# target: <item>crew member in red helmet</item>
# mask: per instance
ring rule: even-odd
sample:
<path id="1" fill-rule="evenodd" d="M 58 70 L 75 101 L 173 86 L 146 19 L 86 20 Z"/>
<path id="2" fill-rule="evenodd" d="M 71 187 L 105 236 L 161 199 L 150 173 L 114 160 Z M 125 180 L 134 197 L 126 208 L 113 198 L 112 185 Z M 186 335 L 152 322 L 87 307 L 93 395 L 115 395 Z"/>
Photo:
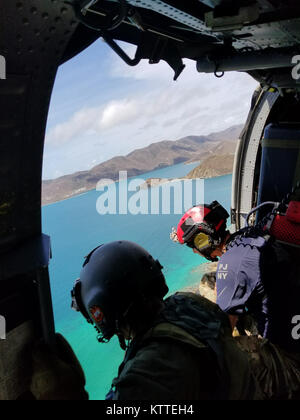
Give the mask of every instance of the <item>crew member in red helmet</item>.
<path id="1" fill-rule="evenodd" d="M 177 230 L 173 230 L 171 236 L 174 241 L 184 244 L 193 249 L 193 251 L 203 256 L 207 259 L 213 262 L 218 261 L 217 257 L 221 257 L 226 250 L 226 244 L 231 241 L 231 236 L 226 227 L 229 216 L 228 212 L 216 201 L 215 201 L 210 204 L 207 204 L 196 206 L 187 211 L 178 224 Z"/>
<path id="2" fill-rule="evenodd" d="M 288 398 L 300 384 L 300 338 L 296 333 L 295 320 L 300 310 L 299 302 L 300 284 L 300 267 L 299 238 L 294 238 L 300 223 L 295 214 L 298 208 L 293 200 L 281 207 L 284 230 L 280 230 L 278 225 L 280 221 L 276 209 L 272 213 L 272 223 L 252 228 L 247 228 L 231 236 L 226 229 L 226 221 L 228 214 L 216 201 L 209 205 L 201 205 L 189 210 L 180 221 L 176 232 L 173 232 L 173 240 L 188 246 L 211 261 L 216 261 L 220 257 L 216 276 L 217 288 L 217 303 L 222 310 L 228 314 L 233 328 L 242 316 L 250 313 L 258 323 L 259 334 L 266 340 L 245 337 L 243 345 L 249 346 L 249 354 L 258 354 L 258 360 L 263 360 L 266 366 L 272 361 L 274 368 L 271 375 L 266 375 L 265 389 L 267 394 L 269 389 L 278 389 L 283 398 Z M 287 233 L 288 224 L 293 224 L 294 228 Z M 254 361 L 255 368 L 259 370 L 262 366 Z M 271 233 L 281 233 L 279 240 Z M 290 238 L 293 238 L 294 243 L 283 243 Z"/>

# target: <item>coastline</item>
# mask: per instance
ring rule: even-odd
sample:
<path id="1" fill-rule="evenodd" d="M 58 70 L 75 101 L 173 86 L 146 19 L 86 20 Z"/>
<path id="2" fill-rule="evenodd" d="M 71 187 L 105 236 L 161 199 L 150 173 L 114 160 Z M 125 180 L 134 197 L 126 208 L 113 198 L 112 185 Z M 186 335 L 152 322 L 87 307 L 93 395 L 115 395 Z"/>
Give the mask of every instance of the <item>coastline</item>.
<path id="1" fill-rule="evenodd" d="M 149 178 L 142 184 L 140 186 L 141 189 L 153 188 L 160 187 L 165 184 L 175 182 L 187 180 L 192 180 L 199 179 L 197 178 L 190 178 L 186 177 L 165 179 L 161 178 L 159 184 L 155 185 L 151 185 L 151 181 L 153 180 L 157 180 L 159 178 Z M 72 195 L 72 196 L 55 201 L 46 204 L 42 204 L 42 208 L 50 206 L 56 204 L 82 196 L 98 189 L 94 188 L 91 189 L 81 193 Z M 200 179 L 211 179 L 215 178 L 216 179 L 220 178 L 224 176 L 232 175 L 233 173 L 232 172 L 216 176 L 208 176 L 204 178 L 199 178 Z M 133 176 L 134 177 L 129 177 L 128 180 L 131 180 L 137 178 Z M 194 163 L 190 163 L 184 165 L 188 166 L 186 165 L 191 165 Z M 115 181 L 116 183 L 120 181 Z M 142 176 L 143 174 L 139 175 Z"/>
<path id="2" fill-rule="evenodd" d="M 83 192 L 69 196 L 62 199 L 53 201 L 54 202 L 42 204 L 42 207 L 47 207 L 51 205 L 56 204 L 72 199 L 76 197 L 82 196 L 93 191 L 96 191 L 97 189 L 98 188 L 94 187 Z M 182 164 L 185 166 L 192 166 L 196 165 L 202 161 L 197 160 L 193 162 L 183 162 Z M 126 179 L 130 180 L 135 179 L 139 177 L 143 177 L 143 176 L 148 174 L 148 172 L 135 176 L 130 176 Z M 172 167 L 175 165 L 171 165 L 163 168 L 157 168 L 152 172 L 158 171 L 162 169 L 167 169 Z M 171 181 L 178 180 L 175 178 L 171 178 L 167 180 L 169 181 L 167 182 L 173 182 Z M 149 178 L 144 180 L 146 184 L 148 180 L 149 179 L 155 179 L 153 178 Z M 182 177 L 177 179 L 180 180 L 185 178 L 183 177 L 182 179 Z M 118 183 L 119 181 L 117 180 L 113 183 Z"/>
<path id="3" fill-rule="evenodd" d="M 215 275 L 217 268 L 218 263 L 212 263 L 201 263 L 198 267 L 191 270 L 190 273 L 192 276 L 199 275 L 200 280 L 196 283 L 190 286 L 185 287 L 180 291 L 194 293 L 202 296 L 214 303 L 216 303 L 215 280 Z"/>

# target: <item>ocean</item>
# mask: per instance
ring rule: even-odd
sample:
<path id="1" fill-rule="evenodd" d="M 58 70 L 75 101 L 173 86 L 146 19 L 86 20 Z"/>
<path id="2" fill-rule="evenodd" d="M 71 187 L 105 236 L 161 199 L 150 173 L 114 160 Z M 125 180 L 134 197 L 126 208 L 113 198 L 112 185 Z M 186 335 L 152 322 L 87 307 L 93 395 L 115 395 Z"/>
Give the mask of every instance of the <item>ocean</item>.
<path id="1" fill-rule="evenodd" d="M 171 293 L 183 288 L 196 284 L 200 279 L 195 268 L 207 261 L 195 254 L 189 249 L 171 242 L 170 233 L 173 226 L 177 226 L 181 215 L 173 214 L 135 215 L 131 214 L 123 215 L 101 215 L 97 212 L 96 207 L 100 195 L 99 191 L 94 190 L 82 195 L 57 203 L 43 207 L 43 232 L 51 236 L 53 256 L 50 267 L 51 284 L 55 318 L 56 330 L 65 336 L 72 346 L 82 365 L 87 379 L 87 389 L 92 400 L 103 400 L 111 385 L 112 379 L 117 376 L 117 370 L 125 353 L 119 348 L 118 339 L 113 339 L 109 344 L 99 344 L 96 339 L 95 330 L 87 324 L 83 317 L 70 309 L 70 292 L 76 279 L 79 277 L 84 258 L 91 250 L 103 243 L 116 240 L 127 240 L 136 242 L 142 246 L 161 262 L 164 267 L 164 272 Z M 217 199 L 228 211 L 230 208 L 232 175 L 204 180 L 204 198 L 207 203 Z M 141 175 L 138 179 L 159 178 L 176 178 L 183 177 L 193 169 L 197 164 L 186 165 L 180 164 Z"/>

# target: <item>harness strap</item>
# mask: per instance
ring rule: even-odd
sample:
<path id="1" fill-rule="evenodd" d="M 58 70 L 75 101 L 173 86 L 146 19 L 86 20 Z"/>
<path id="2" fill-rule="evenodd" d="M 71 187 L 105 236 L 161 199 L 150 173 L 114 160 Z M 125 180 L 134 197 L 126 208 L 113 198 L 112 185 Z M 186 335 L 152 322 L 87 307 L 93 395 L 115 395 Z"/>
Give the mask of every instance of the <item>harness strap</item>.
<path id="1" fill-rule="evenodd" d="M 209 347 L 215 355 L 222 380 L 217 391 L 219 397 L 223 399 L 227 395 L 229 387 L 229 376 L 226 370 L 222 346 L 219 339 L 223 326 L 226 325 L 229 329 L 227 316 L 220 311 L 215 305 L 206 308 L 207 303 L 206 299 L 200 298 L 199 302 L 186 294 L 175 294 L 165 301 L 165 308 L 150 330 L 141 334 L 132 341 L 126 353 L 124 360 L 119 369 L 119 377 L 124 369 L 126 364 L 136 356 L 137 352 L 145 346 L 148 342 L 165 337 L 171 339 L 201 348 L 205 347 Z M 169 333 L 174 330 L 174 326 L 180 331 L 182 335 L 186 334 L 187 340 L 182 339 L 179 335 Z M 118 380 L 118 377 L 113 383 L 112 392 Z M 157 328 L 158 334 L 154 335 Z"/>

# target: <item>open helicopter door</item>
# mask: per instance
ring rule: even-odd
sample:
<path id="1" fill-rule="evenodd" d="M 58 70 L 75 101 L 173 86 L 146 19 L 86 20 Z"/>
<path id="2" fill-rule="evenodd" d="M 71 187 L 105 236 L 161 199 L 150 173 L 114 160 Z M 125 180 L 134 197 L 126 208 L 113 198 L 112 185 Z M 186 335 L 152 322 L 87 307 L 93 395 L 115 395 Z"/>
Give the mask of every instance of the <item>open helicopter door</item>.
<path id="1" fill-rule="evenodd" d="M 244 130 L 239 141 L 235 158 L 233 182 L 232 211 L 232 223 L 237 231 L 245 226 L 246 218 L 252 209 L 263 202 L 270 201 L 280 202 L 292 189 L 300 179 L 300 102 L 295 91 L 284 95 L 274 90 L 268 91 L 258 89 L 255 93 L 250 113 Z M 266 212 L 271 209 L 266 208 Z"/>
<path id="2" fill-rule="evenodd" d="M 48 237 L 41 234 L 41 184 L 43 148 L 50 98 L 58 66 L 69 56 L 76 54 L 77 50 L 68 48 L 69 43 L 77 29 L 78 25 L 72 8 L 63 1 L 25 0 L 1 0 L 0 21 L 1 34 L 0 41 L 0 57 L 3 71 L 0 76 L 0 320 L 0 400 L 14 400 L 22 397 L 27 390 L 31 364 L 30 349 L 35 340 L 43 337 L 51 346 L 54 338 L 54 328 L 48 270 L 50 255 L 50 241 Z M 82 49 L 91 42 L 84 38 L 83 45 L 79 42 L 78 50 Z"/>
<path id="3" fill-rule="evenodd" d="M 31 368 L 31 348 L 38 336 L 42 338 L 51 346 L 55 347 L 54 323 L 48 271 L 48 267 L 51 255 L 50 238 L 45 234 L 28 242 L 9 253 L 0 256 L 0 285 L 1 289 L 0 304 L 0 310 L 2 325 L 2 336 L 0 342 L 0 400 L 15 400 L 27 396 L 30 384 Z"/>
<path id="4" fill-rule="evenodd" d="M 262 142 L 262 155 L 259 187 L 258 204 L 260 204 L 268 201 L 281 202 L 285 197 L 296 185 L 300 180 L 300 124 L 280 123 L 282 124 L 271 124 L 266 127 L 265 133 Z M 268 208 L 260 211 L 260 218 L 266 212 L 268 212 Z"/>
<path id="5" fill-rule="evenodd" d="M 232 191 L 232 212 L 231 217 L 233 226 L 235 230 L 239 230 L 245 226 L 247 216 L 257 202 L 257 190 L 255 174 L 257 170 L 257 162 L 259 158 L 260 144 L 264 131 L 272 110 L 278 100 L 279 96 L 278 92 L 271 92 L 258 88 L 254 93 L 250 112 L 244 129 L 239 140 L 235 156 Z"/>

